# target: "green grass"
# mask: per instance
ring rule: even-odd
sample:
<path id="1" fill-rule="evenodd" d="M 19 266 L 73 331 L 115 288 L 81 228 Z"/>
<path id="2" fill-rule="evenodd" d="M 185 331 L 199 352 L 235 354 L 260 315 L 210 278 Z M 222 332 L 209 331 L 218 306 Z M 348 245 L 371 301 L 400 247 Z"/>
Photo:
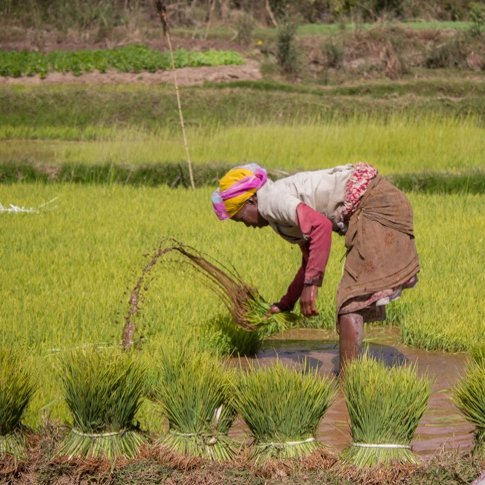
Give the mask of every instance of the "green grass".
<path id="1" fill-rule="evenodd" d="M 294 85 L 264 81 L 227 84 L 220 87 L 181 87 L 183 111 L 187 126 L 191 128 L 228 127 L 269 123 L 288 124 L 302 123 L 309 124 L 321 121 L 342 121 L 355 118 L 377 118 L 385 122 L 394 115 L 415 120 L 444 116 L 461 118 L 466 117 L 476 118 L 482 127 L 484 123 L 484 77 L 477 73 L 473 78 L 463 79 L 463 73 L 457 72 L 444 81 L 442 77 L 397 82 L 373 81 L 362 83 L 350 83 L 329 88 L 302 84 Z M 88 86 L 81 85 L 30 86 L 0 85 L 0 124 L 3 138 L 13 135 L 12 128 L 24 129 L 27 136 L 79 139 L 79 130 L 89 129 L 87 139 L 96 139 L 95 130 L 102 127 L 101 137 L 112 127 L 156 131 L 161 127 L 177 132 L 179 121 L 173 86 L 117 85 Z"/>
<path id="2" fill-rule="evenodd" d="M 186 129 L 193 164 L 239 164 L 245 160 L 257 161 L 268 168 L 279 168 L 289 171 L 301 169 L 313 169 L 363 160 L 375 164 L 383 174 L 434 171 L 448 171 L 455 172 L 471 170 L 485 165 L 485 129 L 473 118 L 442 118 L 430 115 L 424 118 L 400 117 L 396 115 L 385 121 L 369 117 L 353 118 L 348 120 L 318 121 L 291 124 L 257 123 L 250 126 L 208 126 Z M 129 165 L 163 164 L 185 160 L 184 150 L 177 127 L 146 130 L 139 128 L 108 128 L 89 125 L 84 128 L 54 127 L 49 128 L 5 125 L 0 128 L 0 137 L 4 140 L 0 147 L 0 162 L 17 163 L 34 163 L 39 166 L 69 164 L 98 165 L 102 164 Z"/>
<path id="3" fill-rule="evenodd" d="M 9 77 L 31 76 L 38 75 L 44 77 L 51 72 L 73 73 L 77 75 L 94 71 L 104 73 L 110 70 L 135 73 L 143 71 L 155 72 L 159 70 L 166 70 L 171 68 L 171 59 L 168 51 L 161 52 L 142 45 L 135 45 L 111 49 L 82 50 L 76 51 L 52 51 L 46 54 L 32 51 L 0 51 L 0 76 Z M 179 49 L 174 51 L 174 62 L 176 68 L 187 67 L 214 66 L 232 64 L 242 64 L 243 60 L 238 53 L 229 51 L 216 51 L 196 52 Z"/>
<path id="4" fill-rule="evenodd" d="M 340 23 L 304 24 L 298 26 L 297 31 L 297 36 L 302 38 L 319 36 L 324 37 L 344 31 L 350 32 L 380 28 L 384 25 L 389 26 L 395 26 L 417 31 L 428 30 L 468 30 L 471 26 L 471 22 L 459 21 L 425 21 L 403 22 L 394 21 L 386 24 L 366 23 L 354 23 L 350 22 Z M 234 31 L 228 28 L 218 26 L 208 29 L 208 38 L 220 38 L 227 39 L 233 37 Z M 275 39 L 277 34 L 277 29 L 273 28 L 256 28 L 253 33 L 253 39 L 269 40 Z M 175 34 L 183 36 L 190 36 L 194 35 L 194 29 L 188 29 L 179 27 L 172 30 Z"/>
<path id="5" fill-rule="evenodd" d="M 209 187 L 195 190 L 140 187 L 15 184 L 0 186 L 0 203 L 34 207 L 59 195 L 56 209 L 35 214 L 2 214 L 0 293 L 3 303 L 0 309 L 1 345 L 28 348 L 33 360 L 31 370 L 40 387 L 26 413 L 26 424 L 38 423 L 40 410 L 54 417 L 66 417 L 69 413 L 62 401 L 54 370 L 57 355 L 80 346 L 115 346 L 120 343 L 125 314 L 128 308 L 128 295 L 146 261 L 143 255 L 155 248 L 163 237 L 172 236 L 236 267 L 245 281 L 255 286 L 268 301 L 278 301 L 299 266 L 299 249 L 288 244 L 267 228 L 255 232 L 232 222 L 219 222 L 212 213 Z M 485 195 L 427 195 L 409 194 L 415 211 L 416 239 L 422 267 L 418 287 L 405 292 L 400 301 L 391 304 L 389 319 L 399 325 L 405 342 L 422 348 L 455 351 L 469 349 L 482 340 L 485 329 L 485 311 L 481 291 L 485 285 L 483 241 L 480 235 L 485 233 Z M 181 270 L 172 257 L 153 269 L 141 311 L 137 318 L 137 338 L 142 336 L 149 356 L 168 339 L 183 339 L 189 348 L 209 351 L 216 354 L 228 351 L 227 339 L 232 337 L 223 330 L 213 331 L 213 319 L 224 313 L 224 307 L 184 264 Z M 317 301 L 321 316 L 307 323 L 322 328 L 334 328 L 334 298 L 341 271 L 341 259 L 345 252 L 342 239 L 335 236 L 324 285 Z M 154 426 L 153 413 L 144 404 L 141 421 Z"/>

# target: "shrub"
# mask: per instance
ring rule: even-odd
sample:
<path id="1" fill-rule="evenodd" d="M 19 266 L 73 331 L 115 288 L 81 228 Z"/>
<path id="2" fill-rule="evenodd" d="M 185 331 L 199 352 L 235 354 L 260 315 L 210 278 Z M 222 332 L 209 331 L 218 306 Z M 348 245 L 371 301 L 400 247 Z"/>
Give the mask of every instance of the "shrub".
<path id="1" fill-rule="evenodd" d="M 295 38 L 296 30 L 297 26 L 289 22 L 285 22 L 278 28 L 277 35 L 277 61 L 283 74 L 293 76 L 297 74 L 300 68 L 300 63 L 299 54 Z"/>

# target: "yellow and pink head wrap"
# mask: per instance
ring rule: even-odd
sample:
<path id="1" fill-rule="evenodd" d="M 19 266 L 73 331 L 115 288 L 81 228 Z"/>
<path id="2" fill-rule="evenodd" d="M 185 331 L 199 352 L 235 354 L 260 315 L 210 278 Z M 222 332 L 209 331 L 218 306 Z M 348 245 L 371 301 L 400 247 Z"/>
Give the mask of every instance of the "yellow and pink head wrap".
<path id="1" fill-rule="evenodd" d="M 255 163 L 248 164 L 236 167 L 228 171 L 219 181 L 219 187 L 212 195 L 212 200 L 214 211 L 220 220 L 224 220 L 232 217 L 239 211 L 246 201 L 252 197 L 259 188 L 263 186 L 267 179 L 267 171 Z"/>

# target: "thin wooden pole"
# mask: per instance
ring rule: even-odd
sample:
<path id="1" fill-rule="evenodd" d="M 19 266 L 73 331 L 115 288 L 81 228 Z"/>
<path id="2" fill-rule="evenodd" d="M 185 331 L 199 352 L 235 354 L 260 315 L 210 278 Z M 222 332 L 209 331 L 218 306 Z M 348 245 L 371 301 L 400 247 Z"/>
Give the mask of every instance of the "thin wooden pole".
<path id="1" fill-rule="evenodd" d="M 182 109 L 180 94 L 176 72 L 175 61 L 166 16 L 166 8 L 164 4 L 161 0 L 156 0 L 156 7 L 159 14 L 163 29 L 169 48 L 171 63 L 176 94 L 178 109 L 180 123 L 182 134 L 183 142 L 188 168 L 191 187 L 195 190 L 195 185 L 192 166 L 185 129 L 184 119 Z"/>

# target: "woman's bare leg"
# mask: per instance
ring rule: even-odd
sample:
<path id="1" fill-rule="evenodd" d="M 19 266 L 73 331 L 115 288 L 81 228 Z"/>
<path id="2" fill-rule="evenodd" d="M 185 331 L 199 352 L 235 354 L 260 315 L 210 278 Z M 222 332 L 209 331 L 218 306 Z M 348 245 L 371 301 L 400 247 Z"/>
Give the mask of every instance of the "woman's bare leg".
<path id="1" fill-rule="evenodd" d="M 344 370 L 348 362 L 357 357 L 358 357 L 361 351 L 364 334 L 364 321 L 363 316 L 357 313 L 349 313 L 347 314 L 339 315 L 338 319 L 340 362 L 340 371 Z"/>

